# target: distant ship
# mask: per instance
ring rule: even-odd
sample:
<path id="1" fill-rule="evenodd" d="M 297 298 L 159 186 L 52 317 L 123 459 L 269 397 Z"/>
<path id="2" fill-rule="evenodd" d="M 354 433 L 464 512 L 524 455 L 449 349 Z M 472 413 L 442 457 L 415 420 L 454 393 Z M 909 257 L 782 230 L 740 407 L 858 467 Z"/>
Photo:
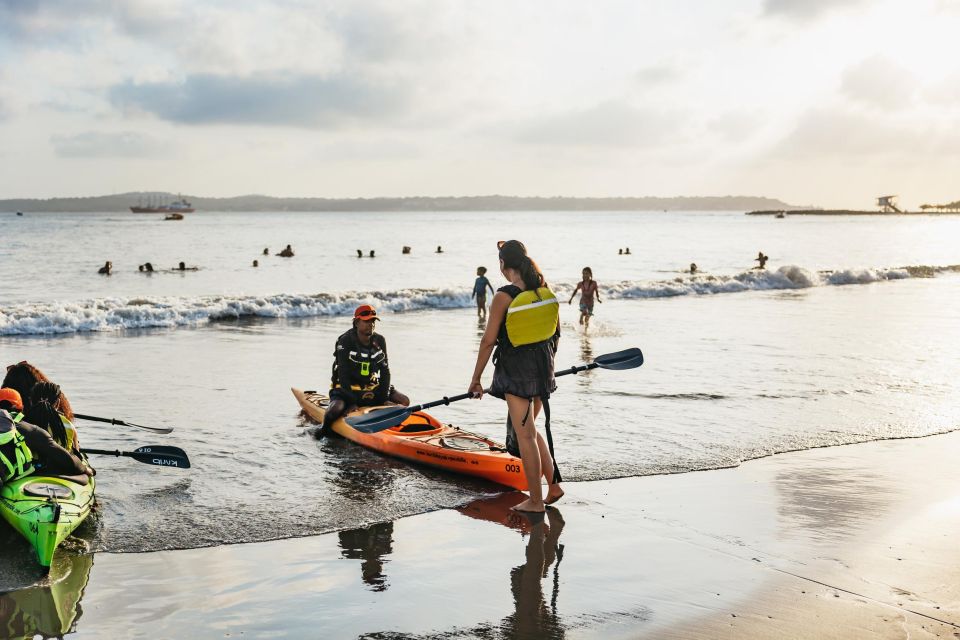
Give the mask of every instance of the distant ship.
<path id="1" fill-rule="evenodd" d="M 130 209 L 133 213 L 155 213 L 174 214 L 191 213 L 195 211 L 190 202 L 183 197 L 169 204 L 159 205 L 152 205 L 143 206 L 142 202 L 139 206 L 131 206 Z"/>

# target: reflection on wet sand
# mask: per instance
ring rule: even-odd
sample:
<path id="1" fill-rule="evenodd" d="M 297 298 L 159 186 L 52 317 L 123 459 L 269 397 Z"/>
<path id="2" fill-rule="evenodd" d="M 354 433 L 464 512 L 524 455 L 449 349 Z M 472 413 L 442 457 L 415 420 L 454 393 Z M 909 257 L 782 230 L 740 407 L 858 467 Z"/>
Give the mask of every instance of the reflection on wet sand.
<path id="1" fill-rule="evenodd" d="M 384 558 L 392 553 L 393 533 L 393 522 L 377 523 L 369 527 L 342 531 L 338 533 L 339 542 L 342 558 L 361 560 L 361 574 L 363 582 L 369 586 L 372 591 L 384 591 L 390 586 L 383 572 Z"/>
<path id="2" fill-rule="evenodd" d="M 458 509 L 464 515 L 502 525 L 517 530 L 528 539 L 525 551 L 525 563 L 515 567 L 510 571 L 510 586 L 516 611 L 503 619 L 496 627 L 493 637 L 543 639 L 565 637 L 565 628 L 557 611 L 557 602 L 559 587 L 559 566 L 563 556 L 563 545 L 558 542 L 565 523 L 559 509 L 549 508 L 545 514 L 528 514 L 513 511 L 509 508 L 519 503 L 526 497 L 519 493 L 507 493 L 489 499 L 479 500 Z M 543 593 L 543 580 L 551 576 L 550 567 L 553 567 L 551 596 L 548 604 Z M 489 637 L 492 630 L 486 625 L 474 630 L 477 637 Z"/>
<path id="3" fill-rule="evenodd" d="M 38 584 L 25 588 L 0 594 L 0 637 L 7 638 L 61 637 L 76 630 L 77 622 L 82 614 L 80 602 L 88 582 L 93 562 L 93 555 L 59 554 L 48 577 Z"/>
<path id="4" fill-rule="evenodd" d="M 584 363 L 589 363 L 593 361 L 594 357 L 590 336 L 584 331 L 580 334 L 580 361 Z M 592 385 L 592 372 L 588 370 L 580 373 L 576 375 L 578 386 L 588 390 Z"/>
<path id="5" fill-rule="evenodd" d="M 805 535 L 812 539 L 834 542 L 838 539 L 852 537 L 860 532 L 888 509 L 898 490 L 878 474 L 861 469 L 852 470 L 838 466 L 834 468 L 826 467 L 811 470 L 806 468 L 786 469 L 776 474 L 775 485 L 781 497 L 778 506 L 778 511 L 786 532 L 802 528 Z"/>
<path id="6" fill-rule="evenodd" d="M 560 580 L 559 567 L 564 555 L 564 547 L 559 541 L 565 522 L 559 510 L 551 507 L 545 514 L 529 514 L 512 511 L 511 507 L 523 501 L 526 497 L 517 491 L 475 501 L 456 510 L 464 515 L 503 526 L 516 531 L 526 538 L 525 561 L 509 570 L 508 582 L 515 610 L 497 623 L 482 623 L 469 628 L 460 627 L 426 635 L 392 633 L 390 637 L 405 638 L 510 638 L 555 639 L 566 637 L 566 628 L 558 613 L 557 604 Z M 393 551 L 393 522 L 388 522 L 338 533 L 342 557 L 361 561 L 362 580 L 373 591 L 380 592 L 388 590 L 389 580 L 383 569 Z M 544 592 L 543 581 L 550 578 L 549 601 Z"/>

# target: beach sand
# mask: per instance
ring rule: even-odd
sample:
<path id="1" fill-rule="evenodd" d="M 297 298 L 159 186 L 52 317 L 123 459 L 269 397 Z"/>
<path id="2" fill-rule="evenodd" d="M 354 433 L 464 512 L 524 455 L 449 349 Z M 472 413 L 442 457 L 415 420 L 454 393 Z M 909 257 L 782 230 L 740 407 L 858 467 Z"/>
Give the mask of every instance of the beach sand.
<path id="1" fill-rule="evenodd" d="M 960 638 L 960 464 L 960 433 L 918 439 L 885 441 L 783 454 L 746 463 L 735 469 L 568 484 L 566 498 L 542 520 L 510 512 L 521 494 L 509 493 L 463 506 L 335 534 L 255 544 L 141 554 L 97 554 L 91 566 L 66 553 L 53 567 L 54 582 L 67 572 L 90 572 L 74 625 L 78 637 L 515 638 Z M 231 518 L 227 509 L 210 517 Z"/>

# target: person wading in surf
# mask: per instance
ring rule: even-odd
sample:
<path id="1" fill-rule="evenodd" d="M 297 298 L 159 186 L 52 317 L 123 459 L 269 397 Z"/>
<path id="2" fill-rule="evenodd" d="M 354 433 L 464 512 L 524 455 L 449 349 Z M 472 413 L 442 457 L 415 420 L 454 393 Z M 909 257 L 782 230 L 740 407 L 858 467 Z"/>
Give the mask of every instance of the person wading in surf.
<path id="1" fill-rule="evenodd" d="M 578 291 L 581 293 L 581 300 L 579 305 L 580 315 L 579 324 L 584 325 L 585 328 L 589 327 L 589 322 L 590 318 L 593 314 L 594 304 L 594 298 L 598 303 L 602 303 L 600 297 L 598 284 L 593 278 L 592 269 L 589 267 L 584 267 L 582 271 L 582 281 L 578 283 L 567 304 L 571 304 Z"/>
<path id="2" fill-rule="evenodd" d="M 554 461 L 552 441 L 549 428 L 549 396 L 556 388 L 554 376 L 554 359 L 559 336 L 559 302 L 546 285 L 543 275 L 520 241 L 498 242 L 500 271 L 510 284 L 500 288 L 493 297 L 468 392 L 478 399 L 485 393 L 480 378 L 492 353 L 495 369 L 489 393 L 506 401 L 508 406 L 507 450 L 521 457 L 529 491 L 529 498 L 512 508 L 517 511 L 540 512 L 563 496 L 562 479 Z M 547 440 L 537 431 L 535 422 L 542 406 L 545 410 Z M 548 486 L 547 495 L 543 496 L 541 477 L 546 479 Z"/>
<path id="3" fill-rule="evenodd" d="M 359 305 L 354 312 L 353 327 L 338 338 L 335 347 L 329 405 L 325 413 L 320 436 L 331 435 L 334 422 L 346 413 L 358 407 L 375 406 L 393 403 L 409 407 L 409 398 L 391 385 L 385 337 L 374 332 L 375 321 L 379 320 L 375 308 L 370 305 Z"/>

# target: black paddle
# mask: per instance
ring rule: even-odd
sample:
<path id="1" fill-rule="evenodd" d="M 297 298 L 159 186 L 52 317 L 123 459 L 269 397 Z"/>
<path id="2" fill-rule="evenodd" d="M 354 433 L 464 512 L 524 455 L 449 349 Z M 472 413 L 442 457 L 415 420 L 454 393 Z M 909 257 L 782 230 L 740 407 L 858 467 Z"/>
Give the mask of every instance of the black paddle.
<path id="1" fill-rule="evenodd" d="M 116 425 L 132 427 L 151 431 L 156 433 L 167 434 L 173 432 L 173 427 L 154 427 L 131 423 L 116 419 L 110 418 L 105 418 L 80 414 L 74 414 L 74 417 L 84 420 L 102 422 Z"/>
<path id="2" fill-rule="evenodd" d="M 346 422 L 355 429 L 364 433 L 375 433 L 395 426 L 417 411 L 440 405 L 445 405 L 472 397 L 472 393 L 465 393 L 451 397 L 446 397 L 442 399 L 410 407 L 392 407 L 373 411 L 362 416 L 354 416 L 346 418 Z M 643 365 L 643 356 L 640 348 L 632 348 L 625 350 L 596 357 L 592 363 L 586 365 L 574 366 L 563 371 L 555 372 L 556 377 L 596 368 L 601 368 L 613 370 L 622 370 L 635 368 Z"/>
<path id="3" fill-rule="evenodd" d="M 177 447 L 169 446 L 144 446 L 136 449 L 132 452 L 121 451 L 117 450 L 82 449 L 83 453 L 120 456 L 132 458 L 142 463 L 167 467 L 190 468 L 190 462 L 185 451 Z"/>

